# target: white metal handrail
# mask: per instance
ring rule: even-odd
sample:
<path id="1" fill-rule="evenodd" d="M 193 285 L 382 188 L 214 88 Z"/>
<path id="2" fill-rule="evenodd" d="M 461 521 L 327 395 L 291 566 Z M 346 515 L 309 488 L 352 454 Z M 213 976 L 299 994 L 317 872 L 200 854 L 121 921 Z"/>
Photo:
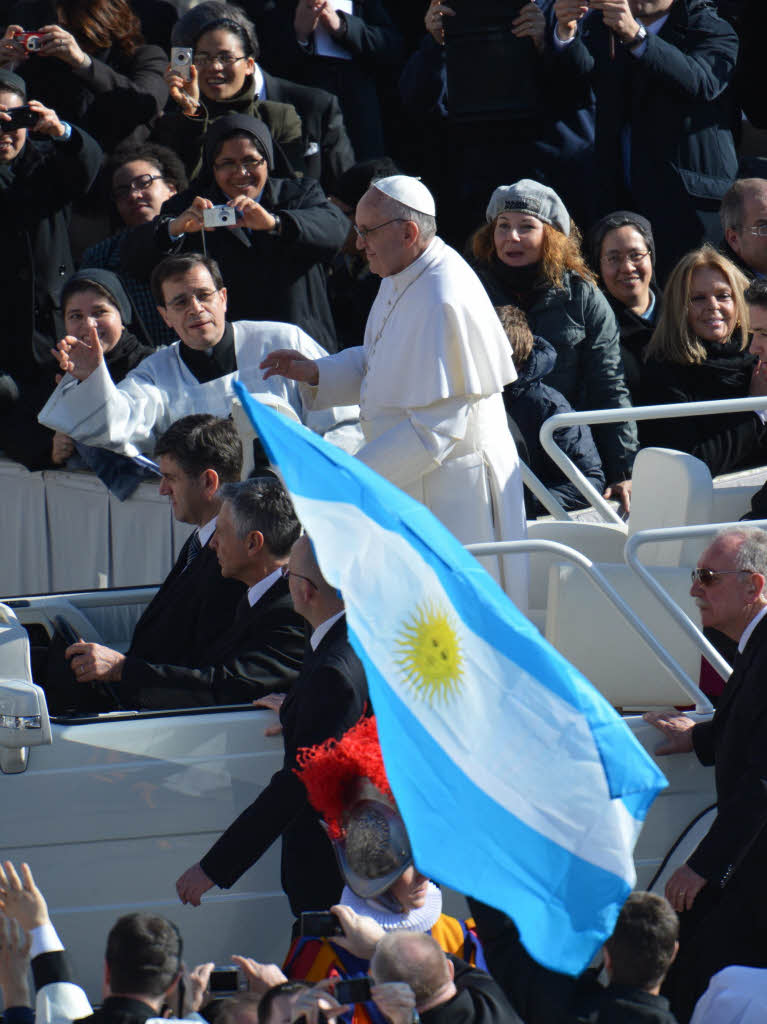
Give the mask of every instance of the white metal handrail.
<path id="1" fill-rule="evenodd" d="M 753 520 L 746 523 L 736 522 L 665 528 L 640 531 L 627 540 L 624 550 L 626 564 L 635 572 L 650 591 L 662 604 L 715 670 L 726 680 L 732 672 L 732 668 L 706 638 L 701 631 L 683 610 L 668 594 L 639 559 L 639 550 L 643 545 L 690 538 L 712 536 L 727 528 L 756 528 L 767 529 L 767 520 Z"/>
<path id="2" fill-rule="evenodd" d="M 522 475 L 523 483 L 541 503 L 549 514 L 556 520 L 568 522 L 571 518 L 557 498 L 536 475 L 530 467 L 520 458 L 519 462 Z"/>
<path id="3" fill-rule="evenodd" d="M 492 542 L 467 545 L 467 550 L 477 557 L 543 551 L 548 551 L 579 566 L 611 602 L 627 623 L 640 637 L 675 679 L 694 704 L 696 711 L 704 714 L 713 712 L 713 707 L 708 699 L 672 655 L 659 643 L 630 606 L 623 599 L 589 558 L 576 550 L 558 542 L 543 540 Z"/>
<path id="4" fill-rule="evenodd" d="M 642 421 L 654 419 L 679 418 L 695 415 L 716 415 L 735 412 L 767 410 L 767 397 L 746 397 L 748 398 L 647 406 L 624 407 L 602 410 L 589 410 L 556 414 L 545 421 L 540 428 L 540 441 L 544 450 L 605 521 L 625 525 L 620 517 L 557 444 L 553 436 L 556 430 L 566 426 L 586 424 L 595 425 L 627 421 Z"/>

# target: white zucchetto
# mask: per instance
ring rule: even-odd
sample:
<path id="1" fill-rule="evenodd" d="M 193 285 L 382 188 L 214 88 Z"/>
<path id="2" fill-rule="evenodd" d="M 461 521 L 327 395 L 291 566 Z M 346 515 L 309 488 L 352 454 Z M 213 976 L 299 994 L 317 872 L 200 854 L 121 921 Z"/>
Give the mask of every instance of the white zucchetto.
<path id="1" fill-rule="evenodd" d="M 434 217 L 436 212 L 434 198 L 424 184 L 417 178 L 404 175 L 395 175 L 376 180 L 371 186 L 389 197 L 416 211 Z"/>

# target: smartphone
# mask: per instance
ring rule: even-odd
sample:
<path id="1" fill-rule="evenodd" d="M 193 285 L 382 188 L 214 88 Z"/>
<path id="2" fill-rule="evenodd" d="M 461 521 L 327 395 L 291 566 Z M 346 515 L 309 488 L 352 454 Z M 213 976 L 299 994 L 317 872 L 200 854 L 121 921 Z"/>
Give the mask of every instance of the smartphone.
<path id="1" fill-rule="evenodd" d="M 27 106 L 20 106 L 6 111 L 10 118 L 10 122 L 5 122 L 5 125 L 15 128 L 29 128 L 35 125 L 39 119 L 39 115 Z"/>
<path id="2" fill-rule="evenodd" d="M 209 989 L 212 995 L 221 996 L 234 994 L 239 991 L 239 975 L 238 968 L 231 966 L 224 966 L 220 967 L 214 967 L 210 974 L 209 983 Z"/>
<path id="3" fill-rule="evenodd" d="M 171 52 L 171 66 L 176 74 L 188 81 L 190 80 L 191 76 L 190 68 L 193 61 L 193 49 L 186 47 L 172 47 Z"/>
<path id="4" fill-rule="evenodd" d="M 346 980 L 340 980 L 334 985 L 333 992 L 334 997 L 341 1005 L 351 1005 L 370 1001 L 371 995 L 371 979 L 368 977 L 363 977 Z"/>
<path id="5" fill-rule="evenodd" d="M 345 934 L 338 920 L 330 911 L 324 912 L 303 912 L 300 917 L 300 936 L 329 937 Z"/>

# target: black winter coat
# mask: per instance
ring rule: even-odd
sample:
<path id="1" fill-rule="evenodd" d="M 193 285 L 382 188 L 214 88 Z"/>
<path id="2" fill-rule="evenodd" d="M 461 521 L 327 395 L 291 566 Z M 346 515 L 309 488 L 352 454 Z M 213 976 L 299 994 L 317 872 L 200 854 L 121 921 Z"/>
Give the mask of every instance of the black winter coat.
<path id="1" fill-rule="evenodd" d="M 557 413 L 570 412 L 572 408 L 562 394 L 542 382 L 542 378 L 549 374 L 553 368 L 557 357 L 554 349 L 544 338 L 536 337 L 533 350 L 526 363 L 518 369 L 518 379 L 504 388 L 504 401 L 508 412 L 520 429 L 527 445 L 529 456 L 529 467 L 558 499 L 567 511 L 582 507 L 587 503 L 578 489 L 572 484 L 544 451 L 539 440 L 539 432 L 544 421 Z M 605 486 L 605 479 L 600 458 L 589 427 L 583 425 L 561 428 L 553 434 L 558 444 L 601 494 Z M 540 507 L 536 502 L 533 513 L 540 514 Z"/>
<path id="2" fill-rule="evenodd" d="M 662 295 L 657 289 L 653 289 L 656 302 L 651 320 L 645 319 L 634 313 L 605 289 L 602 290 L 615 315 L 620 333 L 620 345 L 626 383 L 630 393 L 633 406 L 644 404 L 643 380 L 644 374 L 643 352 L 653 333 L 659 317 Z"/>
<path id="3" fill-rule="evenodd" d="M 347 129 L 359 161 L 386 154 L 376 78 L 377 71 L 384 67 L 397 65 L 404 56 L 403 40 L 381 0 L 354 0 L 353 13 L 339 15 L 346 22 L 346 32 L 338 44 L 349 54 L 350 59 L 327 58 L 315 54 L 313 41 L 306 50 L 298 44 L 293 26 L 295 11 L 294 0 L 277 0 L 264 18 L 262 29 L 265 52 L 268 56 L 267 66 L 271 72 L 328 91 L 338 97 Z"/>
<path id="4" fill-rule="evenodd" d="M 656 445 L 688 452 L 705 462 L 713 476 L 763 464 L 767 459 L 767 428 L 754 411 L 689 417 L 679 419 L 647 421 L 642 430 L 643 445 Z M 757 358 L 739 348 L 739 342 L 731 340 L 724 345 L 713 343 L 706 345 L 708 356 L 702 364 L 683 365 L 651 359 L 645 364 L 644 393 L 648 404 L 682 403 L 742 398 L 748 396 L 751 374 Z"/>
<path id="5" fill-rule="evenodd" d="M 50 349 L 63 334 L 63 322 L 57 314 L 63 285 L 75 269 L 69 242 L 69 205 L 91 187 L 102 161 L 102 151 L 89 135 L 74 127 L 67 142 L 29 141 L 6 173 L 0 174 L 0 221 L 3 233 L 3 245 L 0 257 L 0 300 L 3 312 L 3 328 L 0 346 L 0 369 L 21 380 L 37 377 L 38 367 L 51 369 L 57 366 Z"/>
<path id="6" fill-rule="evenodd" d="M 562 89 L 567 89 L 567 76 L 589 77 L 596 97 L 596 149 L 598 177 L 595 187 L 602 214 L 623 207 L 641 212 L 653 225 L 661 281 L 686 250 L 695 247 L 715 230 L 714 244 L 720 236 L 716 214 L 720 200 L 737 175 L 737 159 L 731 129 L 738 122 L 731 90 L 739 44 L 735 30 L 717 14 L 709 0 L 675 0 L 658 35 L 648 34 L 646 52 L 638 58 L 618 44 L 611 60 L 609 36 L 600 14 L 588 14 L 577 39 L 557 54 L 557 64 L 564 74 Z M 624 193 L 623 126 L 630 124 L 630 194 Z"/>
<path id="7" fill-rule="evenodd" d="M 168 97 L 164 74 L 168 62 L 166 53 L 156 45 L 140 45 L 130 57 L 114 46 L 93 53 L 91 67 L 83 70 L 76 69 L 55 58 L 30 57 L 18 71 L 26 81 L 28 95 L 55 110 L 60 117 L 88 131 L 109 154 L 122 142 L 138 144 L 147 138 L 152 123 L 162 109 Z M 31 30 L 58 22 L 56 5 L 46 0 L 20 0 L 9 13 L 10 21 Z"/>
<path id="8" fill-rule="evenodd" d="M 273 178 L 267 182 L 260 204 L 271 213 L 279 213 L 282 223 L 282 234 L 278 237 L 263 231 L 251 231 L 241 228 L 219 228 L 206 234 L 207 252 L 219 264 L 228 293 L 228 319 L 289 322 L 299 326 L 328 351 L 336 351 L 336 338 L 322 263 L 331 259 L 344 243 L 348 230 L 347 219 L 326 197 L 319 184 L 311 179 L 297 180 Z M 167 200 L 155 221 L 128 232 L 122 247 L 122 268 L 137 278 L 147 280 L 156 264 L 168 254 L 183 251 L 202 251 L 201 233 L 189 234 L 174 243 L 170 238 L 167 226 L 173 218 L 189 207 L 196 193 L 188 190 Z M 214 185 L 199 193 L 217 204 L 226 203 L 226 196 Z"/>
<path id="9" fill-rule="evenodd" d="M 294 105 L 301 119 L 302 127 L 303 170 L 306 176 L 319 180 L 327 194 L 332 194 L 338 180 L 343 173 L 355 163 L 355 154 L 347 132 L 338 98 L 324 89 L 310 87 L 263 72 L 268 101 Z"/>

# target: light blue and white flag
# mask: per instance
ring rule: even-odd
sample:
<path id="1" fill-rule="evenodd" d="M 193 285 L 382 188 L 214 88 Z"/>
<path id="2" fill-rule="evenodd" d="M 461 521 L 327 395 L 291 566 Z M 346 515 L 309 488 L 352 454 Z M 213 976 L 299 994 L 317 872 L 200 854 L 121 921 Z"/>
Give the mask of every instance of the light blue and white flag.
<path id="1" fill-rule="evenodd" d="M 618 913 L 635 880 L 632 851 L 649 805 L 667 781 L 622 720 L 586 679 L 542 638 L 479 564 L 426 508 L 356 459 L 253 400 L 242 386 L 234 385 L 273 463 L 279 468 L 304 527 L 312 538 L 324 577 L 344 594 L 350 639 L 365 666 L 388 778 L 411 839 L 416 865 L 425 875 L 505 911 L 513 918 L 529 953 L 549 968 L 573 974 L 583 969 L 613 928 Z"/>

